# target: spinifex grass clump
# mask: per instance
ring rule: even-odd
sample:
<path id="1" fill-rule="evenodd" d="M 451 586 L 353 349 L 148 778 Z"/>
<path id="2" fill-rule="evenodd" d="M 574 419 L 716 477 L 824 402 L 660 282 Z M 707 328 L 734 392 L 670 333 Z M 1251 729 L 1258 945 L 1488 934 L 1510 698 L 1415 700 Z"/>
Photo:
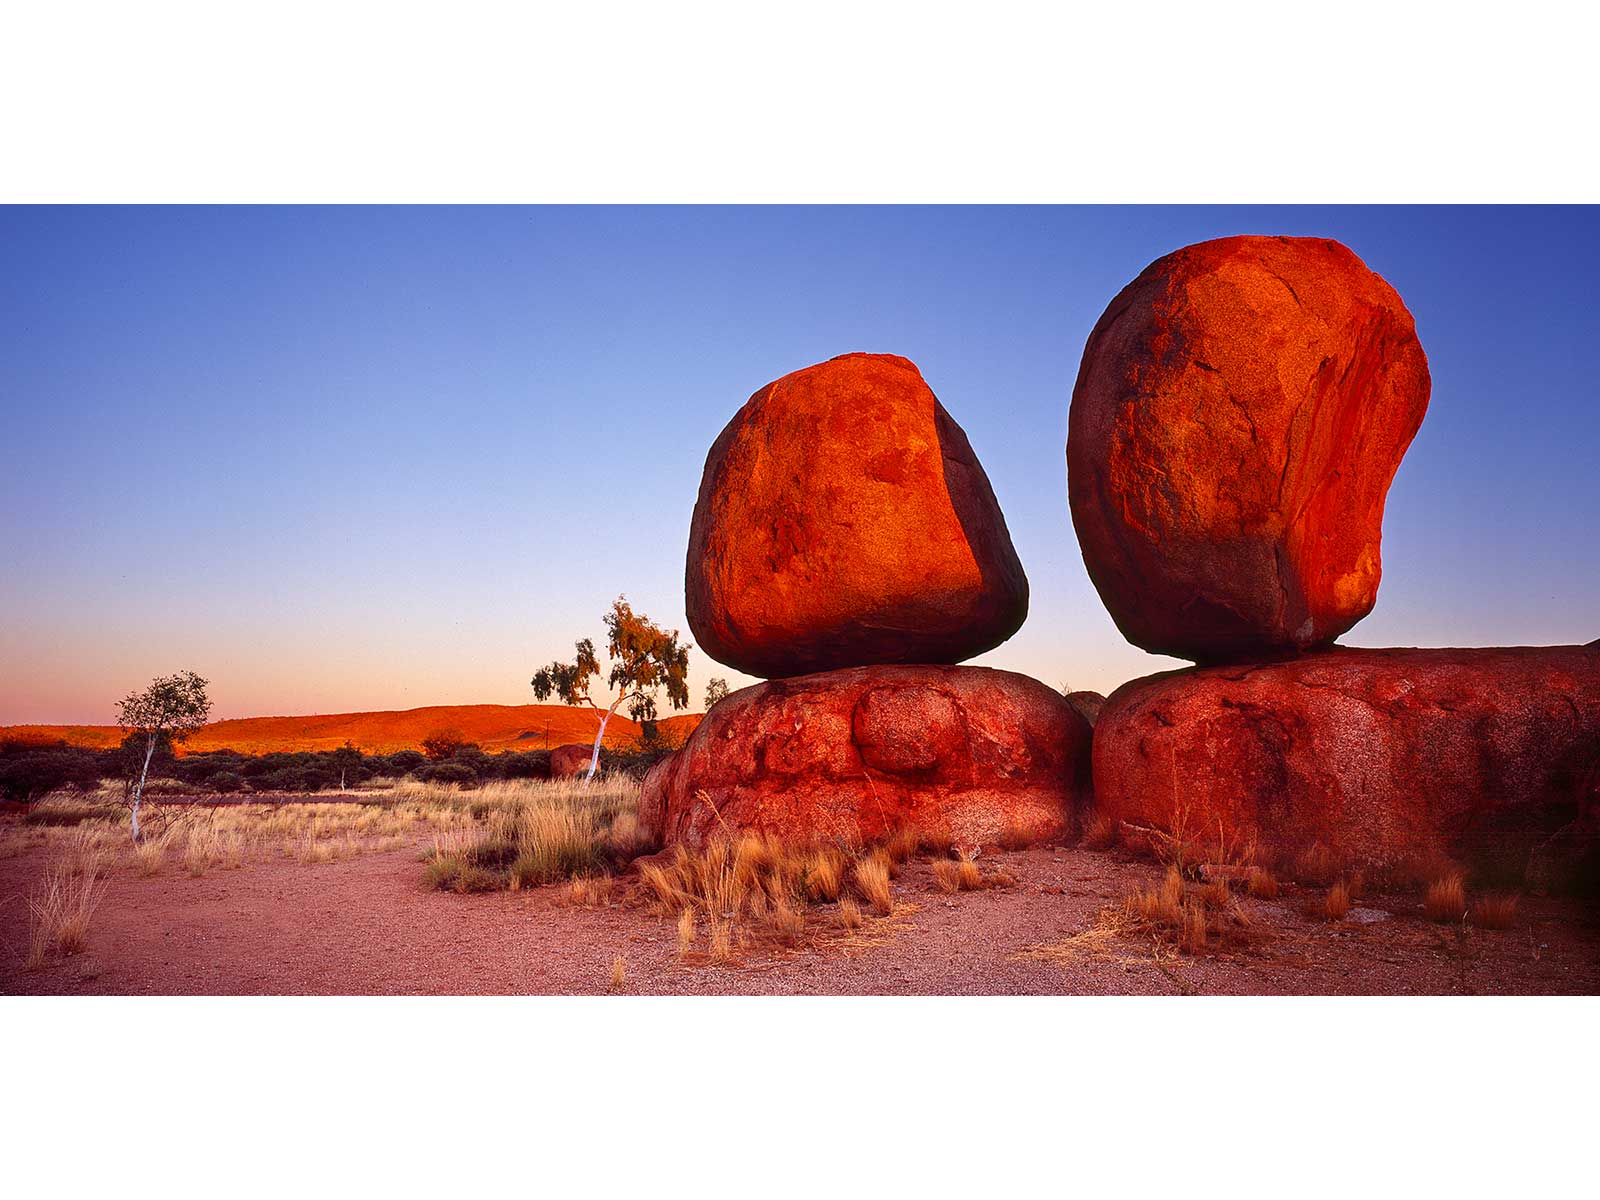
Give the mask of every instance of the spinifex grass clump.
<path id="1" fill-rule="evenodd" d="M 1424 912 L 1428 919 L 1436 922 L 1445 923 L 1460 921 L 1467 914 L 1467 907 L 1464 878 L 1460 872 L 1451 872 L 1429 883 L 1424 900 Z"/>
<path id="2" fill-rule="evenodd" d="M 698 849 L 677 846 L 669 863 L 645 863 L 640 878 L 662 914 L 676 919 L 680 957 L 692 959 L 703 940 L 706 957 L 715 962 L 729 961 L 739 949 L 757 944 L 798 945 L 811 931 L 852 931 L 863 923 L 858 899 L 882 916 L 894 910 L 890 852 L 882 847 L 870 850 L 823 843 L 795 845 L 757 834 L 719 836 Z"/>
<path id="3" fill-rule="evenodd" d="M 460 892 L 515 890 L 568 880 L 608 875 L 646 848 L 633 807 L 638 785 L 626 780 L 606 781 L 588 787 L 568 781 L 496 790 L 485 788 L 471 800 L 471 811 L 481 816 L 482 828 L 476 835 L 458 832 L 436 841 L 424 879 L 429 887 Z"/>
<path id="4" fill-rule="evenodd" d="M 936 886 L 942 891 L 948 893 L 977 890 L 986 886 L 986 882 L 976 862 L 970 855 L 963 853 L 958 859 L 939 859 L 932 864 Z"/>
<path id="5" fill-rule="evenodd" d="M 42 966 L 52 950 L 64 956 L 80 953 L 86 948 L 90 923 L 105 894 L 105 858 L 91 838 L 79 838 L 69 845 L 66 853 L 53 864 L 39 889 L 28 896 L 29 928 L 29 946 L 26 964 L 30 970 Z"/>
<path id="6" fill-rule="evenodd" d="M 1135 932 L 1146 933 L 1184 953 L 1192 954 L 1223 946 L 1240 935 L 1249 926 L 1249 920 L 1231 893 L 1226 880 L 1220 878 L 1201 885 L 1188 881 L 1176 865 L 1171 865 L 1157 887 L 1136 889 L 1123 903 L 1123 917 Z"/>

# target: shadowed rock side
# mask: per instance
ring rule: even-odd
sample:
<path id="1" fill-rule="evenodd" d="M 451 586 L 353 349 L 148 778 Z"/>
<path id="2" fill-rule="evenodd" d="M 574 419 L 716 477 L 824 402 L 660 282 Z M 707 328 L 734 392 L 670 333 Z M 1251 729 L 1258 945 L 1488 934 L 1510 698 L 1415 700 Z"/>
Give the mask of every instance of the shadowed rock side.
<path id="1" fill-rule="evenodd" d="M 686 611 L 696 642 L 716 660 L 757 677 L 780 677 L 875 663 L 954 663 L 991 649 L 1015 633 L 1027 615 L 1028 586 L 991 487 L 966 438 L 907 359 L 888 355 L 850 354 L 790 374 L 757 391 L 724 429 L 709 452 L 691 526 L 686 569 Z"/>
<path id="2" fill-rule="evenodd" d="M 738 691 L 714 707 L 682 749 L 650 770 L 642 787 L 641 811 L 645 826 L 665 843 L 699 844 L 720 831 L 753 830 L 795 839 L 872 840 L 907 824 L 924 830 L 948 827 L 959 843 L 992 843 L 1008 830 L 1021 839 L 1040 840 L 1068 832 L 1076 804 L 1087 801 L 1091 730 L 1061 695 L 1032 678 L 987 668 L 944 666 L 876 666 L 775 680 Z"/>
<path id="3" fill-rule="evenodd" d="M 1395 291 L 1339 242 L 1308 238 L 1234 237 L 1189 246 L 1153 263 L 1111 302 L 1087 342 L 1071 405 L 1067 457 L 1071 512 L 1089 574 L 1120 630 L 1135 646 L 1200 662 L 1236 662 L 1289 654 L 1332 641 L 1372 610 L 1379 582 L 1381 525 L 1387 489 L 1427 409 L 1431 377 L 1409 313 Z"/>
<path id="4" fill-rule="evenodd" d="M 1350 865 L 1403 869 L 1452 855 L 1500 876 L 1540 884 L 1592 862 L 1600 813 L 1600 642 L 1584 646 L 1489 649 L 1335 649 L 1272 665 L 1189 669 L 1132 681 L 1111 695 L 1094 730 L 1093 769 L 1097 811 L 1130 826 L 1182 833 L 1210 856 L 1219 840 L 1238 848 L 1252 842 L 1280 863 L 1319 845 Z"/>
<path id="5" fill-rule="evenodd" d="M 1096 722 L 1107 697 L 1093 690 L 1078 690 L 1066 694 L 1067 701 L 1093 726 Z"/>

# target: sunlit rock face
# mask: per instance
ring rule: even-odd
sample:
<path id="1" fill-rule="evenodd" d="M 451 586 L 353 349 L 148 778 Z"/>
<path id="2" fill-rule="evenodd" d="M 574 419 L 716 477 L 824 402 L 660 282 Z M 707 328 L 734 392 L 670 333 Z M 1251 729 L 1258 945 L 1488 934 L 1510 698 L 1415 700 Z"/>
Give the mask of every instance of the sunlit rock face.
<path id="1" fill-rule="evenodd" d="M 873 666 L 774 680 L 743 689 L 717 704 L 680 750 L 651 769 L 642 787 L 642 823 L 662 844 L 700 844 L 715 837 L 753 830 L 789 840 L 869 842 L 903 827 L 947 831 L 962 845 L 1051 839 L 1071 830 L 1075 810 L 1088 800 L 1091 729 L 1083 717 L 1057 692 L 1035 679 L 986 668 L 954 666 Z"/>
<path id="2" fill-rule="evenodd" d="M 1027 613 L 1028 585 L 992 489 L 963 431 L 942 407 L 911 361 L 892 355 L 848 354 L 785 376 L 757 391 L 722 431 L 708 455 L 690 532 L 686 572 L 686 615 L 699 647 L 722 663 L 758 677 L 779 677 L 877 663 L 956 663 L 993 648 L 1019 629 Z"/>
<path id="3" fill-rule="evenodd" d="M 1201 662 L 1235 662 L 1294 653 L 1332 641 L 1371 611 L 1379 583 L 1381 526 L 1387 490 L 1428 406 L 1431 376 L 1410 315 L 1395 290 L 1338 242 L 1309 238 L 1235 237 L 1188 246 L 1153 263 L 1111 302 L 1087 342 L 1071 404 L 1067 450 L 1070 509 L 1088 572 L 1121 632 L 1136 646 Z"/>
<path id="4" fill-rule="evenodd" d="M 1109 697 L 1095 725 L 1093 751 L 1094 808 L 1126 830 L 1187 842 L 1191 859 L 1235 858 L 1253 848 L 1263 861 L 1289 865 L 1319 847 L 1333 863 L 1400 872 L 1452 858 L 1513 882 L 1540 882 L 1552 871 L 1592 867 L 1600 826 L 1600 642 L 1582 646 L 1482 649 L 1334 649 L 1268 665 L 1190 668 L 1129 682 Z"/>

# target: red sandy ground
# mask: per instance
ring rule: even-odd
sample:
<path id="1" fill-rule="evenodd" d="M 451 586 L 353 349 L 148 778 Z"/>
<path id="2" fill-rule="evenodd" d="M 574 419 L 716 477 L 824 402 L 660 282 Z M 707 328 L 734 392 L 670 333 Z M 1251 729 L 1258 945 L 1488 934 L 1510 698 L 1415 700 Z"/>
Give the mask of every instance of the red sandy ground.
<path id="1" fill-rule="evenodd" d="M 985 865 L 1003 865 L 1022 880 L 1017 888 L 946 896 L 934 890 L 927 862 L 910 863 L 896 886 L 902 913 L 877 928 L 876 943 L 761 953 L 731 967 L 679 963 L 673 924 L 634 904 L 579 910 L 558 903 L 558 888 L 464 897 L 423 891 L 417 850 L 412 848 L 316 866 L 285 859 L 192 877 L 171 872 L 148 879 L 117 869 L 82 954 L 27 972 L 25 901 L 46 862 L 42 849 L 0 860 L 0 994 L 565 994 L 606 992 L 616 954 L 626 962 L 625 992 L 651 994 L 1157 994 L 1163 993 L 1594 994 L 1600 991 L 1600 926 L 1593 911 L 1572 901 L 1524 897 L 1514 927 L 1501 933 L 1426 923 L 1415 898 L 1369 898 L 1345 921 L 1332 925 L 1299 916 L 1294 888 L 1272 903 L 1245 899 L 1255 930 L 1248 948 L 1206 957 L 1157 956 L 1148 942 L 1122 941 L 1061 963 L 1025 957 L 1023 951 L 1089 929 L 1102 910 L 1160 875 L 1151 863 L 1080 849 L 1039 849 L 984 857 Z"/>
<path id="2" fill-rule="evenodd" d="M 423 707 L 411 710 L 302 716 L 238 718 L 211 723 L 192 736 L 182 747 L 183 752 L 231 749 L 248 754 L 332 750 L 350 741 L 367 753 L 385 753 L 417 748 L 428 735 L 447 730 L 458 732 L 487 751 L 545 749 L 571 743 L 593 743 L 599 720 L 592 710 L 561 705 L 460 705 Z M 107 748 L 119 744 L 125 732 L 116 726 L 72 725 L 20 725 L 0 727 L 0 737 L 51 742 L 63 740 L 78 747 Z M 638 738 L 640 726 L 618 713 L 607 724 L 606 745 L 622 746 Z M 701 714 L 685 714 L 662 719 L 658 726 L 673 742 L 687 736 L 701 720 Z"/>

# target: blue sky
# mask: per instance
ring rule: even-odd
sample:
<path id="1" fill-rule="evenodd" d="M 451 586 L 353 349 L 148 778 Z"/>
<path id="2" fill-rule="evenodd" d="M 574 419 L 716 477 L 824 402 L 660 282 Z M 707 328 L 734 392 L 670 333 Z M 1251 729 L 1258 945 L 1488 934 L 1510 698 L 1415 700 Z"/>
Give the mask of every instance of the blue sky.
<path id="1" fill-rule="evenodd" d="M 602 631 L 599 616 L 619 591 L 656 619 L 683 629 L 683 553 L 705 451 L 751 392 L 779 375 L 849 350 L 907 355 L 968 434 L 993 483 L 1032 586 L 1031 615 L 1018 636 L 976 661 L 1097 690 L 1173 664 L 1123 643 L 1086 578 L 1066 506 L 1064 448 L 1069 398 L 1086 335 L 1109 300 L 1151 260 L 1186 243 L 1243 232 L 1337 237 L 1397 288 L 1413 313 L 1434 376 L 1431 408 L 1389 494 L 1378 607 L 1342 640 L 1355 645 L 1541 644 L 1600 638 L 1600 480 L 1593 356 L 1599 342 L 1600 210 L 1575 208 L 834 207 L 814 208 L 12 208 L 0 210 L 0 515 L 3 537 L 0 721 L 110 722 L 115 700 L 153 675 L 191 667 L 211 679 L 219 717 L 529 700 L 532 669 Z M 695 652 L 690 675 L 695 704 L 709 675 L 744 680 Z"/>

